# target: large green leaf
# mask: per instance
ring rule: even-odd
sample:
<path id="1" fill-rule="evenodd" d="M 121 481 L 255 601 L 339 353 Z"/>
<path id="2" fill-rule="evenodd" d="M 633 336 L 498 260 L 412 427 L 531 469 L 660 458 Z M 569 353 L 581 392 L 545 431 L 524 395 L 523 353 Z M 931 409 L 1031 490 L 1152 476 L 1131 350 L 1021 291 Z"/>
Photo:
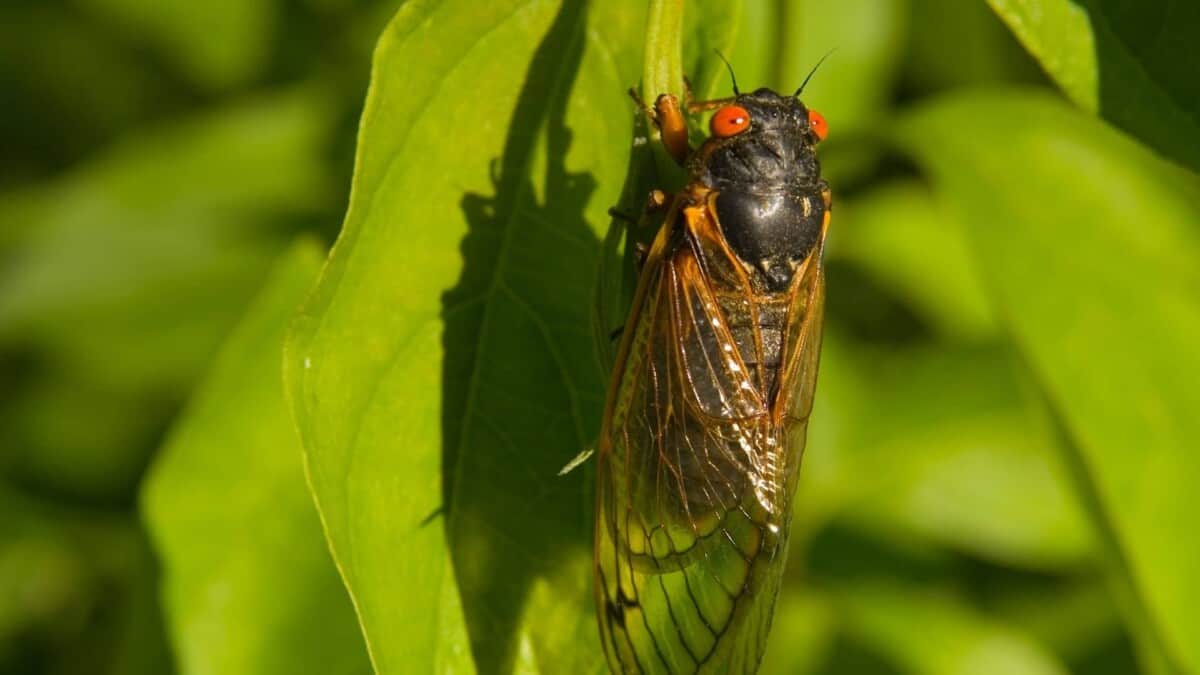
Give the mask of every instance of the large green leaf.
<path id="1" fill-rule="evenodd" d="M 288 382 L 308 457 L 313 487 L 333 549 L 358 607 L 375 666 L 383 674 L 471 669 L 455 577 L 479 668 L 493 673 L 519 669 L 570 673 L 597 669 L 600 657 L 590 599 L 590 478 L 586 470 L 558 479 L 556 471 L 596 433 L 604 383 L 592 347 L 593 280 L 607 208 L 616 201 L 625 171 L 634 110 L 622 92 L 636 81 L 644 12 L 629 7 L 516 1 L 488 2 L 410 2 L 399 12 L 379 44 L 361 133 L 354 188 L 345 228 L 316 291 L 299 318 L 289 343 Z"/>
<path id="2" fill-rule="evenodd" d="M 1195 65 L 1200 57 L 1200 3 L 1156 0 L 1133 3 L 1120 0 L 987 0 L 992 7 L 1065 92 L 1082 108 L 1098 113 L 1128 133 L 1143 140 L 1165 156 L 1200 170 L 1200 79 L 1196 78 Z"/>
<path id="3" fill-rule="evenodd" d="M 1189 524 L 1200 505 L 1194 486 L 1200 481 L 1200 456 L 1193 451 L 1200 434 L 1200 391 L 1193 384 L 1200 373 L 1200 277 L 1195 262 L 1200 251 L 1200 181 L 1100 123 L 1044 95 L 1009 91 L 953 98 L 912 114 L 900 127 L 899 141 L 930 172 L 936 189 L 966 223 L 975 256 L 1006 324 L 1063 423 L 1068 455 L 1099 531 L 1105 535 L 1111 570 L 1120 578 L 1130 619 L 1149 663 L 1184 671 L 1200 670 L 1200 545 Z M 1013 124 L 1013 120 L 1036 120 L 1036 124 Z"/>
<path id="4" fill-rule="evenodd" d="M 324 674 L 368 673 L 370 667 L 351 605 L 322 537 L 319 520 L 305 485 L 300 444 L 286 406 L 282 387 L 281 350 L 288 321 L 317 276 L 323 251 L 312 241 L 302 240 L 280 261 L 263 291 L 229 339 L 168 441 L 143 488 L 143 512 L 165 565 L 165 601 L 174 643 L 183 673 L 228 673 L 285 674 L 309 671 L 318 662 Z"/>

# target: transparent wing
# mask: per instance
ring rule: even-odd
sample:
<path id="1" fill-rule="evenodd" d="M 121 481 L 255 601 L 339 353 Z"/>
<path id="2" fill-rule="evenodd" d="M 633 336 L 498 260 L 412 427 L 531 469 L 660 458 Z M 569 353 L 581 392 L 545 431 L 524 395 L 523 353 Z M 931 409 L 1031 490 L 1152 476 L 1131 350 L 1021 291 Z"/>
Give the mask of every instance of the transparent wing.
<path id="1" fill-rule="evenodd" d="M 818 253 L 789 302 L 789 333 L 783 387 L 796 392 L 771 403 L 754 375 L 733 338 L 711 282 L 713 268 L 733 261 L 713 259 L 724 247 L 706 237 L 704 224 L 687 221 L 674 242 L 665 239 L 673 223 L 668 222 L 648 261 L 617 367 L 621 369 L 610 402 L 600 445 L 596 535 L 596 591 L 601 632 L 610 666 L 615 673 L 753 673 L 762 654 L 785 557 L 791 497 L 802 448 L 812 386 L 790 378 L 815 378 L 822 280 Z M 731 293 L 755 301 L 748 287 L 719 288 L 727 307 Z M 722 285 L 734 276 L 721 273 Z"/>

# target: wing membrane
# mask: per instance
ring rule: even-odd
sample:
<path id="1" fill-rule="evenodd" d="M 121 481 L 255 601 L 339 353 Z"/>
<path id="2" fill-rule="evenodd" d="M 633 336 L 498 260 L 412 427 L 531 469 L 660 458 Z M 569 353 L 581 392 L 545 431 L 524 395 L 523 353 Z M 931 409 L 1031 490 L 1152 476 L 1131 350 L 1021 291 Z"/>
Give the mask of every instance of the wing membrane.
<path id="1" fill-rule="evenodd" d="M 651 250 L 617 365 L 618 371 L 600 444 L 596 538 L 597 599 L 602 636 L 612 669 L 620 673 L 753 673 L 760 659 L 785 556 L 791 494 L 811 400 L 811 384 L 793 378 L 815 378 L 822 282 L 818 249 L 789 299 L 787 359 L 781 374 L 782 386 L 797 393 L 778 399 L 788 410 L 777 410 L 752 364 L 761 362 L 762 344 L 746 355 L 733 338 L 726 315 L 730 297 L 756 302 L 744 275 L 739 287 L 736 262 L 705 216 L 675 211 Z"/>

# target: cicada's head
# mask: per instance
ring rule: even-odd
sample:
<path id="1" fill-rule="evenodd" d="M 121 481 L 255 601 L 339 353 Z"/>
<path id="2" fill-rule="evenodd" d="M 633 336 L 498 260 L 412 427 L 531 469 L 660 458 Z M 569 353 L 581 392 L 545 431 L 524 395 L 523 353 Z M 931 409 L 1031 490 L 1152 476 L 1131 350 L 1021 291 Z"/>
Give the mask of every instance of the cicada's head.
<path id="1" fill-rule="evenodd" d="M 749 192 L 804 188 L 816 185 L 820 178 L 820 170 L 814 147 L 826 136 L 827 128 L 824 118 L 816 111 L 808 109 L 798 98 L 763 88 L 751 93 L 738 95 L 730 102 L 717 110 L 710 121 L 710 137 L 692 158 L 689 168 L 692 175 L 716 190 L 734 189 Z"/>

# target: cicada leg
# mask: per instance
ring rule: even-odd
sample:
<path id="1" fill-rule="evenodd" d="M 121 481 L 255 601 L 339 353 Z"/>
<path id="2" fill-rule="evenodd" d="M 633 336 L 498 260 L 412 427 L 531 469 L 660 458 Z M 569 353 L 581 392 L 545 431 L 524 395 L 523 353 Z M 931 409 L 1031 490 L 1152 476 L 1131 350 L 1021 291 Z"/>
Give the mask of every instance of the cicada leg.
<path id="1" fill-rule="evenodd" d="M 635 89 L 631 88 L 629 93 L 639 107 L 653 122 L 659 131 L 662 142 L 669 155 L 680 165 L 684 163 L 691 150 L 688 140 L 687 124 L 677 98 L 670 94 L 661 94 L 656 98 L 653 106 L 647 106 Z"/>
<path id="2" fill-rule="evenodd" d="M 608 213 L 612 218 L 620 220 L 632 226 L 641 226 L 645 216 L 658 214 L 667 209 L 674 196 L 662 190 L 654 189 L 648 195 L 641 214 L 641 218 L 632 215 L 615 207 L 609 208 Z"/>
<path id="3" fill-rule="evenodd" d="M 659 189 L 652 189 L 648 195 L 643 210 L 642 219 L 639 225 L 650 225 L 657 216 L 669 208 L 674 198 L 671 194 Z M 634 246 L 635 260 L 639 275 L 645 264 L 649 249 L 649 244 L 644 242 L 635 242 Z"/>
<path id="4" fill-rule="evenodd" d="M 685 77 L 684 80 L 685 88 L 684 109 L 689 114 L 694 114 L 714 109 L 734 101 L 733 97 L 700 101 L 694 99 L 692 87 L 689 79 Z"/>
<path id="5" fill-rule="evenodd" d="M 685 76 L 684 81 L 685 86 L 683 107 L 673 94 L 661 94 L 656 98 L 653 106 L 647 106 L 636 90 L 632 88 L 628 92 L 638 106 L 654 123 L 659 130 L 662 142 L 669 155 L 680 165 L 684 164 L 691 151 L 685 114 L 694 114 L 714 109 L 733 101 L 733 97 L 701 101 L 694 100 L 691 82 Z"/>
<path id="6" fill-rule="evenodd" d="M 686 120 L 675 96 L 670 94 L 660 94 L 655 102 L 653 118 L 660 131 L 662 142 L 669 155 L 679 164 L 683 165 L 692 150 L 688 141 L 688 133 Z"/>

